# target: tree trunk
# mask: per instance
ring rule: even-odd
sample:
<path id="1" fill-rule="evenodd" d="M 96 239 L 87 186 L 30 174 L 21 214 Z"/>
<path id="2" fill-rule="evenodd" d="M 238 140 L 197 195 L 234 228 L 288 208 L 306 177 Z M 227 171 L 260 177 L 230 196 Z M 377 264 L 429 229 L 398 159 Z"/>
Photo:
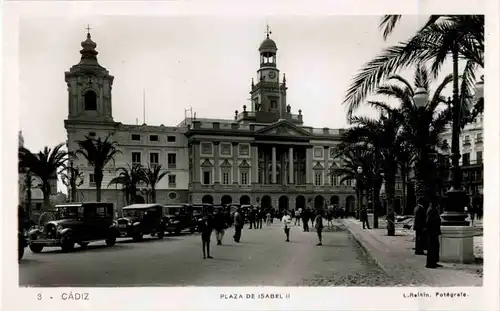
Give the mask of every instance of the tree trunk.
<path id="1" fill-rule="evenodd" d="M 95 168 L 94 171 L 95 180 L 96 186 L 96 200 L 97 202 L 101 202 L 101 189 L 103 177 L 103 173 L 102 169 Z"/>
<path id="2" fill-rule="evenodd" d="M 48 181 L 42 181 L 42 185 L 41 189 L 43 194 L 43 212 L 46 212 L 50 210 L 51 209 L 50 198 L 51 192 L 50 185 Z"/>
<path id="3" fill-rule="evenodd" d="M 407 178 L 405 169 L 403 169 L 402 171 L 401 169 L 402 188 L 403 200 L 402 205 L 403 203 L 402 210 L 402 215 L 405 215 L 406 213 L 407 206 L 406 187 L 407 181 L 406 183 Z"/>
<path id="4" fill-rule="evenodd" d="M 395 236 L 395 217 L 394 208 L 395 186 L 395 176 L 391 174 L 386 173 L 385 178 L 386 182 L 385 183 L 387 203 L 387 217 L 386 215 L 387 223 L 387 236 Z"/>
<path id="5" fill-rule="evenodd" d="M 154 186 L 152 186 L 151 189 L 151 198 L 152 203 L 156 203 L 156 190 Z"/>

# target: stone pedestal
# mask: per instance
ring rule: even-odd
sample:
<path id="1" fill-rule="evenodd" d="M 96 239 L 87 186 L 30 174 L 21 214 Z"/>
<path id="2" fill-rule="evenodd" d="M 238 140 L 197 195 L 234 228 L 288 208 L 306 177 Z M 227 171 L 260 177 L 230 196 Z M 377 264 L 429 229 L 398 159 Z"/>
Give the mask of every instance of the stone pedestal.
<path id="1" fill-rule="evenodd" d="M 474 262 L 474 250 L 473 239 L 475 231 L 474 227 L 462 226 L 441 226 L 440 247 L 440 262 L 463 263 L 470 263 Z"/>

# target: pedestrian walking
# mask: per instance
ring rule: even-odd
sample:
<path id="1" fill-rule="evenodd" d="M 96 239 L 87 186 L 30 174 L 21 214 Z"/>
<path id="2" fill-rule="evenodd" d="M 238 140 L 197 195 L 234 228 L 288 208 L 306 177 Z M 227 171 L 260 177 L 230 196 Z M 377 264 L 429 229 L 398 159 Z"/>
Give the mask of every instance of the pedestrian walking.
<path id="1" fill-rule="evenodd" d="M 212 220 L 210 219 L 208 215 L 204 215 L 203 220 L 200 224 L 200 229 L 202 241 L 202 243 L 203 259 L 209 258 L 213 258 L 210 254 L 210 241 L 213 228 Z"/>
<path id="2" fill-rule="evenodd" d="M 307 208 L 303 211 L 302 215 L 302 219 L 303 227 L 304 232 L 309 232 L 309 226 L 308 221 L 309 223 L 309 217 L 311 217 L 310 212 Z"/>
<path id="3" fill-rule="evenodd" d="M 414 211 L 414 225 L 413 225 L 415 233 L 415 255 L 424 255 L 425 246 L 426 242 L 425 232 L 426 212 L 427 211 L 426 206 L 425 198 L 420 196 L 417 200 L 417 205 Z"/>
<path id="4" fill-rule="evenodd" d="M 301 210 L 300 209 L 296 209 L 295 212 L 295 223 L 296 227 L 297 225 L 300 226 L 300 225 Z"/>
<path id="5" fill-rule="evenodd" d="M 259 207 L 258 212 L 257 210 L 258 217 L 257 226 L 259 229 L 263 229 L 262 228 L 263 221 L 265 217 L 263 209 Z"/>
<path id="6" fill-rule="evenodd" d="M 290 236 L 290 230 L 292 222 L 291 218 L 286 210 L 285 209 L 283 213 L 284 215 L 281 220 L 283 225 L 284 230 L 286 237 L 286 242 L 290 242 L 289 238 Z"/>
<path id="7" fill-rule="evenodd" d="M 238 243 L 240 242 L 242 230 L 244 223 L 244 218 L 242 212 L 240 208 L 238 208 L 235 213 L 234 217 L 234 221 L 235 233 L 233 237 L 235 242 Z"/>
<path id="8" fill-rule="evenodd" d="M 272 217 L 271 215 L 271 211 L 268 211 L 266 215 L 266 222 L 267 226 L 270 226 L 271 224 L 271 219 L 272 221 L 271 217 Z"/>
<path id="9" fill-rule="evenodd" d="M 249 208 L 248 215 L 249 225 L 249 229 L 253 229 L 254 228 L 255 220 L 255 213 L 253 208 Z"/>
<path id="10" fill-rule="evenodd" d="M 440 247 L 439 242 L 439 237 L 441 234 L 440 226 L 441 228 L 441 219 L 438 210 L 437 210 L 435 202 L 432 202 L 428 208 L 426 214 L 426 220 L 425 227 L 427 239 L 427 255 L 426 268 L 433 268 L 442 267 L 442 265 L 438 264 L 439 260 L 439 251 Z"/>
<path id="11" fill-rule="evenodd" d="M 225 233 L 225 229 L 229 226 L 227 226 L 227 222 L 224 214 L 218 209 L 217 208 L 214 212 L 213 225 L 216 234 L 217 244 L 217 245 L 221 245 Z"/>
<path id="12" fill-rule="evenodd" d="M 321 210 L 320 212 L 319 210 L 315 218 L 315 227 L 317 234 L 319 242 L 317 245 L 317 246 L 321 246 L 322 244 L 322 231 L 324 227 L 323 224 L 323 218 Z"/>
<path id="13" fill-rule="evenodd" d="M 370 228 L 368 220 L 368 216 L 367 209 L 365 205 L 363 205 L 361 211 L 360 216 L 362 223 L 363 229 L 365 229 L 365 224 L 367 229 L 371 229 Z"/>
<path id="14" fill-rule="evenodd" d="M 474 226 L 474 222 L 475 218 L 476 210 L 474 205 L 471 205 L 469 209 L 469 211 L 471 222 L 471 226 Z"/>

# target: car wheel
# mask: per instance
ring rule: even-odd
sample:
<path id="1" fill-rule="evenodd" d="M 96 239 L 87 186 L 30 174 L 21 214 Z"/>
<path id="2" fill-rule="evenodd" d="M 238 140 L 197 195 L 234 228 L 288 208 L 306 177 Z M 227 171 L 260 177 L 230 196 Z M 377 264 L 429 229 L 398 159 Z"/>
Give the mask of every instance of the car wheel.
<path id="1" fill-rule="evenodd" d="M 195 228 L 191 228 L 190 231 L 191 234 L 195 233 L 196 229 Z"/>
<path id="2" fill-rule="evenodd" d="M 75 244 L 71 236 L 69 235 L 64 235 L 61 242 L 61 248 L 63 252 L 68 252 L 73 250 Z"/>
<path id="3" fill-rule="evenodd" d="M 35 244 L 30 244 L 29 249 L 30 247 L 30 250 L 34 253 L 39 253 L 43 250 L 44 246 L 43 245 Z"/>
<path id="4" fill-rule="evenodd" d="M 112 237 L 108 237 L 105 241 L 107 246 L 111 246 L 110 247 L 115 245 L 116 241 L 116 237 L 114 236 L 110 236 Z"/>
<path id="5" fill-rule="evenodd" d="M 158 233 L 158 239 L 163 239 L 164 237 L 164 231 L 163 230 L 159 232 Z"/>
<path id="6" fill-rule="evenodd" d="M 79 243 L 79 244 L 82 249 L 86 249 L 89 243 L 87 242 L 83 242 Z"/>

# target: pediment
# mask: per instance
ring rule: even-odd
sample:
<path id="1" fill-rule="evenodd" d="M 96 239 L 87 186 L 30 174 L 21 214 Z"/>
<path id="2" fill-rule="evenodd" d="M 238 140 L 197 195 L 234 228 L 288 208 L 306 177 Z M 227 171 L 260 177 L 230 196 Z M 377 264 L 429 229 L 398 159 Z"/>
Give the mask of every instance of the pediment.
<path id="1" fill-rule="evenodd" d="M 337 169 L 338 167 L 338 166 L 335 162 L 331 164 L 329 168 L 331 170 Z"/>
<path id="2" fill-rule="evenodd" d="M 316 162 L 315 167 L 314 165 L 313 169 L 323 169 L 323 167 L 320 162 Z"/>
<path id="3" fill-rule="evenodd" d="M 280 121 L 269 126 L 261 129 L 255 133 L 261 135 L 280 136 L 299 137 L 310 136 L 310 133 L 304 130 L 285 120 L 286 121 Z"/>
<path id="4" fill-rule="evenodd" d="M 224 168 L 225 167 L 232 167 L 231 163 L 226 159 L 225 159 L 220 166 L 220 167 Z"/>
<path id="5" fill-rule="evenodd" d="M 250 166 L 246 160 L 243 160 L 241 164 L 240 163 L 239 168 L 249 168 Z"/>
<path id="6" fill-rule="evenodd" d="M 211 160 L 205 159 L 201 166 L 202 167 L 213 167 L 213 164 L 209 161 Z"/>

